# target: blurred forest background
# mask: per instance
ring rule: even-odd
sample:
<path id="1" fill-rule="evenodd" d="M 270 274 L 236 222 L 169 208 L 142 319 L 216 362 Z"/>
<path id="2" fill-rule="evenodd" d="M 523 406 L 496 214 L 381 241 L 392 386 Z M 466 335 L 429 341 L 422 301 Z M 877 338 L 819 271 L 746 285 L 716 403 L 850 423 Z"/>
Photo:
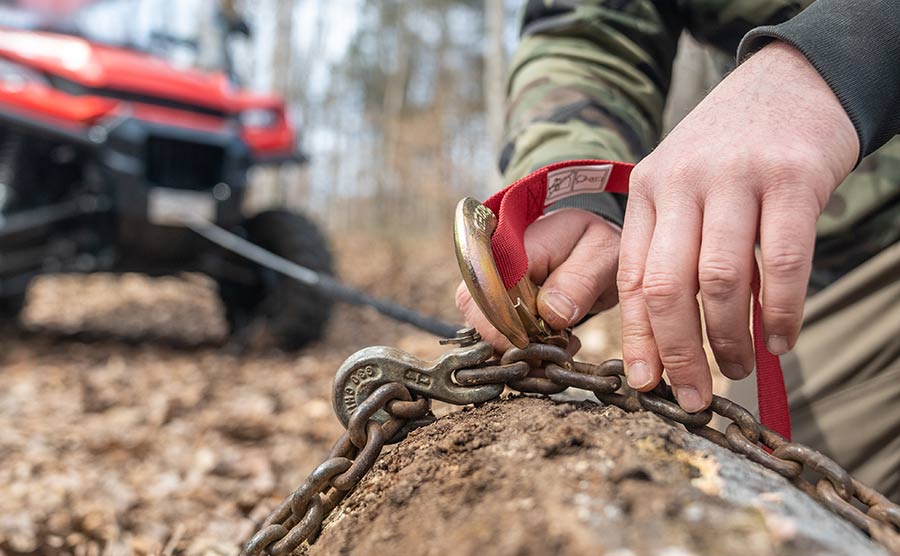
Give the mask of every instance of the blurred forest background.
<path id="1" fill-rule="evenodd" d="M 235 11 L 245 18 L 251 31 L 249 37 L 233 36 L 228 42 L 228 55 L 239 85 L 257 92 L 281 94 L 287 101 L 290 115 L 300 131 L 300 147 L 310 157 L 308 166 L 254 176 L 264 193 L 256 200 L 265 204 L 281 202 L 311 212 L 329 229 L 426 233 L 447 230 L 456 201 L 464 195 L 486 196 L 500 185 L 496 165 L 503 122 L 506 62 L 517 38 L 517 14 L 522 0 L 65 0 L 85 5 L 75 25 L 87 27 L 93 37 L 163 53 L 169 60 L 208 69 L 222 69 L 224 52 L 221 46 L 221 13 Z M 55 0 L 26 0 L 29 5 L 52 6 Z M 159 45 L 160 34 L 171 38 Z"/>
<path id="2" fill-rule="evenodd" d="M 260 177 L 266 196 L 284 197 L 288 204 L 311 211 L 328 229 L 377 231 L 391 235 L 448 233 L 454 204 L 464 195 L 486 196 L 500 185 L 496 162 L 502 134 L 506 62 L 516 40 L 518 0 L 381 0 L 373 3 L 360 0 L 246 0 L 237 4 L 254 33 L 236 56 L 237 71 L 246 85 L 256 90 L 280 92 L 287 100 L 294 120 L 301 129 L 301 146 L 311 159 L 306 168 Z"/>
<path id="3" fill-rule="evenodd" d="M 447 234 L 456 202 L 466 194 L 484 198 L 501 186 L 497 165 L 502 139 L 507 64 L 518 40 L 520 0 L 97 0 L 84 16 L 93 29 L 138 44 L 152 42 L 155 33 L 196 38 L 200 48 L 184 57 L 186 64 L 219 69 L 223 50 L 214 44 L 220 25 L 219 10 L 233 10 L 245 17 L 251 31 L 250 37 L 231 39 L 228 50 L 240 85 L 258 92 L 281 94 L 287 101 L 291 118 L 300 130 L 300 147 L 309 157 L 308 166 L 278 170 L 259 170 L 253 178 L 256 205 L 284 204 L 311 213 L 329 230 L 376 232 L 389 236 Z M 704 49 L 688 37 L 682 37 L 666 120 L 669 128 L 692 107 L 731 61 Z M 168 57 L 178 59 L 177 45 Z"/>
<path id="4" fill-rule="evenodd" d="M 518 40 L 521 0 L 233 0 L 234 7 L 246 17 L 254 34 L 235 49 L 236 70 L 244 85 L 258 91 L 279 93 L 287 99 L 293 121 L 300 127 L 302 149 L 311 157 L 307 167 L 256 176 L 260 203 L 285 203 L 313 214 L 328 230 L 359 231 L 394 236 L 415 235 L 439 236 L 448 234 L 455 203 L 466 194 L 485 198 L 503 185 L 496 165 L 502 145 L 507 66 Z M 732 56 L 704 47 L 685 34 L 680 41 L 663 127 L 670 130 L 695 105 L 732 63 Z M 207 11 L 214 0 L 154 0 L 178 5 L 177 12 L 193 3 L 204 6 L 191 17 L 163 18 L 162 25 L 214 25 Z M 172 15 L 174 6 L 157 11 Z"/>

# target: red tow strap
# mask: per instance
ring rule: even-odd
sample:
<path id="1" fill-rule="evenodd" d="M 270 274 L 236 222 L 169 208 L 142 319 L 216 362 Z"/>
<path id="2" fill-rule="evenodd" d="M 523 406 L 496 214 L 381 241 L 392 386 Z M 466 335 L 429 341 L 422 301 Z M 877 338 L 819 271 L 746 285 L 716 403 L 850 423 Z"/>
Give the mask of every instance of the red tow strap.
<path id="1" fill-rule="evenodd" d="M 540 169 L 521 179 L 489 198 L 484 204 L 498 216 L 498 224 L 491 241 L 495 263 L 506 287 L 510 288 L 525 276 L 528 268 L 528 260 L 524 244 L 525 229 L 543 214 L 547 206 L 572 195 L 598 192 L 627 193 L 630 174 L 634 164 L 600 160 L 577 160 L 556 163 Z M 760 419 L 763 424 L 790 440 L 791 436 L 790 417 L 785 386 L 779 358 L 767 351 L 763 337 L 759 296 L 760 282 L 758 269 L 755 269 L 752 283 L 753 301 L 753 326 Z"/>
<path id="2" fill-rule="evenodd" d="M 761 423 L 791 441 L 791 420 L 782 368 L 779 357 L 769 352 L 765 344 L 764 335 L 762 327 L 761 306 L 759 299 L 760 287 L 760 275 L 758 266 L 754 264 L 754 275 L 751 283 L 752 293 L 752 322 L 755 353 L 757 394 L 759 414 Z"/>

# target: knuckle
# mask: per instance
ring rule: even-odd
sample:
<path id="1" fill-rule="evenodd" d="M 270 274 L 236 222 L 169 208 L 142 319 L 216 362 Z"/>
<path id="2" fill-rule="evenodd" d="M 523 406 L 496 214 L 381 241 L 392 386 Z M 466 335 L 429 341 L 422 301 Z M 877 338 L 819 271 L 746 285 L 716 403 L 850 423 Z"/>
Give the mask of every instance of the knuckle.
<path id="1" fill-rule="evenodd" d="M 578 243 L 586 248 L 585 249 L 598 254 L 603 253 L 605 257 L 612 255 L 614 260 L 614 264 L 617 264 L 617 249 L 621 238 L 619 230 L 615 229 L 604 217 L 594 215 L 594 219 L 589 223 L 584 234 Z"/>
<path id="2" fill-rule="evenodd" d="M 538 276 L 546 277 L 549 274 L 552 257 L 552 248 L 546 242 L 544 237 L 536 239 L 532 238 L 526 236 L 525 246 L 529 264 L 528 273 L 531 277 Z"/>
<path id="3" fill-rule="evenodd" d="M 642 292 L 648 307 L 652 310 L 656 310 L 661 309 L 680 297 L 684 290 L 685 286 L 677 276 L 668 272 L 655 271 L 646 273 L 643 279 Z"/>
<path id="4" fill-rule="evenodd" d="M 795 185 L 793 189 L 785 188 L 780 189 L 770 184 L 762 194 L 761 200 L 764 214 L 768 214 L 774 220 L 789 222 L 814 222 L 824 209 L 828 197 L 820 198 L 810 191 Z"/>
<path id="5" fill-rule="evenodd" d="M 629 179 L 629 191 L 633 192 L 642 198 L 646 198 L 646 193 L 651 189 L 653 180 L 652 177 L 653 173 L 649 166 L 653 163 L 648 159 L 646 159 L 634 167 Z"/>
<path id="6" fill-rule="evenodd" d="M 700 289 L 704 296 L 716 301 L 731 299 L 738 289 L 745 277 L 740 264 L 735 261 L 722 258 L 701 262 L 698 274 L 698 278 Z"/>
<path id="7" fill-rule="evenodd" d="M 763 264 L 765 273 L 775 279 L 796 278 L 798 274 L 805 274 L 808 270 L 810 263 L 810 256 L 799 251 L 787 249 L 779 249 L 779 250 L 763 254 Z"/>
<path id="8" fill-rule="evenodd" d="M 804 181 L 809 174 L 809 170 L 803 157 L 795 155 L 790 151 L 779 151 L 775 152 L 762 153 L 759 163 L 762 167 L 769 183 L 777 186 L 790 187 L 795 187 L 799 181 Z"/>
<path id="9" fill-rule="evenodd" d="M 641 292 L 643 281 L 643 269 L 636 265 L 620 265 L 617 272 L 616 281 L 620 296 L 627 297 Z"/>
<path id="10" fill-rule="evenodd" d="M 596 275 L 596 269 L 588 265 L 579 263 L 571 263 L 565 267 L 565 274 L 559 280 L 562 291 L 572 292 L 576 297 L 583 298 L 594 298 L 598 296 L 602 287 L 599 276 Z"/>
<path id="11" fill-rule="evenodd" d="M 795 189 L 798 183 L 809 181 L 810 176 L 815 173 L 816 163 L 812 161 L 809 153 L 798 149 L 768 149 L 754 156 L 754 166 L 762 170 L 762 174 L 766 176 L 767 182 L 779 188 Z"/>
<path id="12" fill-rule="evenodd" d="M 823 210 L 828 199 L 827 188 L 806 187 L 800 185 L 814 183 L 818 179 L 816 165 L 810 163 L 810 156 L 793 150 L 763 155 L 763 160 L 757 164 L 755 168 L 763 170 L 760 174 L 766 176 L 766 183 L 764 199 L 781 208 L 795 213 L 799 209 L 813 208 L 814 215 L 818 215 Z"/>
<path id="13" fill-rule="evenodd" d="M 763 307 L 766 317 L 771 322 L 776 323 L 788 323 L 799 322 L 802 318 L 802 304 L 796 304 L 777 302 L 770 302 Z"/>
<path id="14" fill-rule="evenodd" d="M 642 345 L 652 343 L 653 339 L 652 333 L 648 326 L 631 324 L 623 326 L 622 335 L 623 343 L 627 345 Z"/>
<path id="15" fill-rule="evenodd" d="M 673 160 L 657 160 L 652 153 L 634 168 L 630 177 L 629 190 L 640 201 L 652 201 L 656 196 L 676 188 L 682 188 L 689 184 L 693 184 L 700 180 L 706 171 L 706 165 L 698 163 L 691 157 L 680 157 Z"/>
<path id="16" fill-rule="evenodd" d="M 711 348 L 718 353 L 734 353 L 740 351 L 744 344 L 744 342 L 735 337 L 717 334 L 708 334 L 708 340 Z"/>
<path id="17" fill-rule="evenodd" d="M 678 346 L 664 347 L 660 346 L 660 358 L 666 370 L 671 373 L 676 373 L 692 370 L 698 367 L 699 359 L 697 354 L 697 350 L 687 346 Z"/>
<path id="18" fill-rule="evenodd" d="M 686 184 L 692 184 L 700 180 L 706 171 L 706 165 L 704 164 L 695 162 L 691 157 L 679 157 L 667 167 L 667 182 L 671 183 Z"/>

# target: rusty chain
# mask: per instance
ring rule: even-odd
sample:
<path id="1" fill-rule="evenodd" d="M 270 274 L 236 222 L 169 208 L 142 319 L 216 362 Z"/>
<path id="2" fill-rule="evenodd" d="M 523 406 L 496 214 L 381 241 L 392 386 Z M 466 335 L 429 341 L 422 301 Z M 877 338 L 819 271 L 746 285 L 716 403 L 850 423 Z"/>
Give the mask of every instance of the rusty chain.
<path id="1" fill-rule="evenodd" d="M 372 467 L 386 444 L 401 441 L 409 431 L 434 421 L 430 408 L 432 398 L 459 404 L 486 402 L 499 397 L 505 385 L 518 392 L 551 395 L 572 387 L 593 392 L 599 400 L 628 412 L 647 411 L 684 426 L 687 430 L 774 471 L 894 553 L 900 554 L 900 506 L 851 476 L 832 459 L 800 443 L 792 442 L 759 423 L 747 409 L 725 398 L 714 395 L 711 406 L 701 413 L 688 413 L 679 406 L 669 386 L 663 382 L 646 394 L 629 389 L 623 380 L 625 370 L 621 360 L 609 360 L 600 364 L 577 362 L 562 348 L 546 344 L 531 344 L 525 348 L 509 348 L 498 361 L 488 361 L 487 346 L 472 330 L 463 330 L 454 341 L 461 346 L 434 363 L 422 361 L 391 348 L 367 348 L 365 357 L 352 356 L 339 371 L 335 385 L 335 411 L 348 428 L 325 458 L 300 487 L 275 508 L 243 550 L 247 556 L 287 556 L 305 541 L 314 542 L 325 518 Z M 714 413 L 730 420 L 723 433 L 708 426 Z M 814 483 L 804 476 L 804 472 L 817 478 Z"/>
<path id="2" fill-rule="evenodd" d="M 430 412 L 430 398 L 413 399 L 408 389 L 397 383 L 388 383 L 379 387 L 358 408 L 346 431 L 335 443 L 326 458 L 308 477 L 303 484 L 276 507 L 263 523 L 260 529 L 246 545 L 245 554 L 252 556 L 266 553 L 274 556 L 289 555 L 306 540 L 313 540 L 324 519 L 371 468 L 387 443 L 400 441 L 411 429 L 408 425 L 421 426 L 435 420 Z M 376 422 L 371 416 L 383 409 L 391 416 L 385 423 Z"/>

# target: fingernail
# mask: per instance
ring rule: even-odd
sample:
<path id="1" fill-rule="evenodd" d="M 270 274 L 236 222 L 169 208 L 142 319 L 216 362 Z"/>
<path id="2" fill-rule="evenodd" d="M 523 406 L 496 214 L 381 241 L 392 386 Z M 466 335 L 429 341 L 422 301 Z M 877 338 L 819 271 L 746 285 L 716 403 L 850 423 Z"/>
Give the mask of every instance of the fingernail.
<path id="1" fill-rule="evenodd" d="M 567 323 L 571 323 L 575 316 L 577 311 L 577 307 L 573 301 L 563 294 L 558 292 L 551 292 L 544 296 L 544 302 L 551 311 Z"/>
<path id="2" fill-rule="evenodd" d="M 642 361 L 637 361 L 628 365 L 626 372 L 627 381 L 629 386 L 634 389 L 640 389 L 646 387 L 652 382 L 653 378 L 648 365 Z"/>
<path id="3" fill-rule="evenodd" d="M 744 366 L 738 363 L 723 363 L 720 367 L 722 374 L 731 379 L 738 380 L 745 378 L 749 374 L 746 370 Z"/>
<path id="4" fill-rule="evenodd" d="M 766 344 L 768 351 L 775 355 L 782 355 L 790 351 L 786 337 L 777 335 L 772 335 L 767 338 Z"/>
<path id="5" fill-rule="evenodd" d="M 696 412 L 701 410 L 705 407 L 699 393 L 696 389 L 690 386 L 675 386 L 674 389 L 677 400 L 683 409 L 689 412 Z"/>

